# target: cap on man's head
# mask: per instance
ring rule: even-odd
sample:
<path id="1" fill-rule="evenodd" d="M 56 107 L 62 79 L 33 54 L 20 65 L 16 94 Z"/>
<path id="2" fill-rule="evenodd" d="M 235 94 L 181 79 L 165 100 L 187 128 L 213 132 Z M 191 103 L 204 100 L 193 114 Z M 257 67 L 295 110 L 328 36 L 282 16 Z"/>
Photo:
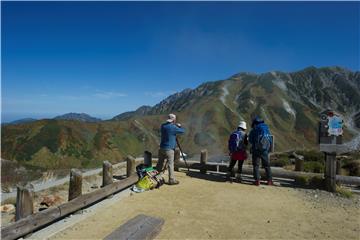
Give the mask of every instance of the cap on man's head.
<path id="1" fill-rule="evenodd" d="M 168 115 L 167 123 L 168 122 L 174 122 L 176 119 L 176 115 L 171 113 L 171 114 Z"/>
<path id="2" fill-rule="evenodd" d="M 253 119 L 252 126 L 253 127 L 257 125 L 257 124 L 264 123 L 264 120 L 262 119 L 258 116 L 257 116 Z"/>
<path id="3" fill-rule="evenodd" d="M 240 124 L 239 122 L 238 128 L 241 128 L 245 130 L 247 129 L 246 124 L 246 122 L 244 121 L 240 121 Z"/>

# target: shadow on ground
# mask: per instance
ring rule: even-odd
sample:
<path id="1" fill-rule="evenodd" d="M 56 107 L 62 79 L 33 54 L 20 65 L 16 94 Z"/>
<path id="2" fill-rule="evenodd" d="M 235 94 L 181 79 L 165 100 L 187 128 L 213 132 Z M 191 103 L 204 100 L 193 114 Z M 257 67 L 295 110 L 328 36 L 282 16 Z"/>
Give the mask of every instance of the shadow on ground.
<path id="1" fill-rule="evenodd" d="M 205 174 L 198 172 L 194 171 L 190 171 L 185 174 L 190 177 L 201 179 L 209 181 L 222 182 L 227 182 L 237 184 L 235 183 L 240 184 L 254 185 L 254 180 L 252 176 L 243 174 L 241 180 L 242 181 L 240 181 L 234 177 L 228 177 L 226 174 L 222 173 L 212 172 L 208 172 Z M 274 186 L 281 187 L 292 187 L 297 188 L 302 187 L 296 184 L 295 184 L 294 180 L 289 179 L 277 178 L 273 178 Z M 261 180 L 261 185 L 266 185 L 266 181 Z"/>

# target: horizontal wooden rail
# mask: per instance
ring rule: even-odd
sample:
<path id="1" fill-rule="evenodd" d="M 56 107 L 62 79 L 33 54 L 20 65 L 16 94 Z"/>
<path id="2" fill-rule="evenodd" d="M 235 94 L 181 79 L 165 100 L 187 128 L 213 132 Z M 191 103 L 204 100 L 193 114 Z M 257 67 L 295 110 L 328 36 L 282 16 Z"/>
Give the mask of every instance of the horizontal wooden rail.
<path id="1" fill-rule="evenodd" d="M 299 172 L 291 171 L 283 169 L 275 168 L 271 168 L 273 177 L 283 178 L 294 179 L 298 177 L 324 177 L 324 173 L 319 173 Z M 190 169 L 194 169 L 201 170 L 205 168 L 208 171 L 228 172 L 228 164 L 222 163 L 213 163 L 207 162 L 205 165 L 195 161 L 187 161 Z M 336 181 L 343 184 L 356 185 L 360 186 L 360 177 L 350 176 L 336 175 Z M 253 174 L 253 170 L 252 166 L 244 165 L 241 173 L 248 174 Z M 184 161 L 179 161 L 177 167 L 186 168 Z M 265 173 L 264 169 L 260 169 L 260 173 L 263 174 Z M 233 171 L 237 171 L 237 166 L 235 166 Z"/>
<path id="2" fill-rule="evenodd" d="M 14 223 L 8 226 L 1 228 L 1 239 L 5 240 L 9 240 L 16 239 L 44 226 L 68 215 L 71 213 L 81 209 L 90 205 L 106 197 L 119 191 L 123 190 L 136 183 L 138 179 L 137 175 L 131 175 L 130 177 L 120 181 L 115 182 L 93 192 L 88 193 L 80 196 L 57 207 L 52 208 L 33 214 Z"/>

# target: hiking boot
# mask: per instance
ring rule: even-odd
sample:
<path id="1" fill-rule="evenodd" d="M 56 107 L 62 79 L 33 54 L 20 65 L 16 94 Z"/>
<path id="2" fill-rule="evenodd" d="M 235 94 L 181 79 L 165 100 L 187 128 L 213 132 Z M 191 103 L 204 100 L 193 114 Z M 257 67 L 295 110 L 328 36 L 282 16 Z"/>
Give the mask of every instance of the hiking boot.
<path id="1" fill-rule="evenodd" d="M 175 185 L 179 184 L 179 181 L 175 180 L 170 180 L 168 184 L 171 185 Z"/>
<path id="2" fill-rule="evenodd" d="M 242 178 L 240 173 L 237 173 L 236 176 L 236 180 L 239 184 L 240 183 L 242 182 Z"/>
<path id="3" fill-rule="evenodd" d="M 260 180 L 256 180 L 254 183 L 254 185 L 259 186 L 260 184 Z"/>
<path id="4" fill-rule="evenodd" d="M 272 186 L 273 185 L 273 181 L 272 180 L 268 180 L 270 181 L 267 181 L 267 185 Z"/>
<path id="5" fill-rule="evenodd" d="M 235 175 L 233 171 L 228 171 L 227 170 L 226 175 L 228 178 L 235 177 Z"/>

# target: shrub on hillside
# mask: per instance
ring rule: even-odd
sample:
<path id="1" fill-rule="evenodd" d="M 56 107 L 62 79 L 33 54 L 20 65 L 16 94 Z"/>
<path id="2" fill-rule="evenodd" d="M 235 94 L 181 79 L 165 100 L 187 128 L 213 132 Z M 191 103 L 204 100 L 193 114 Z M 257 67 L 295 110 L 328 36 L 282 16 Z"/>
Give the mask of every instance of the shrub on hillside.
<path id="1" fill-rule="evenodd" d="M 295 178 L 295 183 L 301 186 L 309 187 L 312 188 L 323 189 L 324 187 L 324 178 L 320 176 L 312 176 L 314 177 L 304 176 L 300 175 Z"/>
<path id="2" fill-rule="evenodd" d="M 313 150 L 309 151 L 297 151 L 297 153 L 304 156 L 304 161 L 310 161 L 323 162 L 324 160 L 324 154 L 321 152 Z"/>
<path id="3" fill-rule="evenodd" d="M 309 162 L 304 162 L 304 170 L 305 172 L 322 173 L 324 172 L 324 164 L 323 162 L 311 161 L 307 161 Z"/>
<path id="4" fill-rule="evenodd" d="M 272 166 L 279 167 L 283 167 L 289 164 L 289 160 L 288 156 L 283 156 L 276 158 L 270 161 L 270 165 Z"/>
<path id="5" fill-rule="evenodd" d="M 360 178 L 360 161 L 358 160 L 355 160 L 351 161 L 343 165 L 342 168 L 347 169 L 349 171 L 349 175 L 352 176 L 359 176 Z"/>

